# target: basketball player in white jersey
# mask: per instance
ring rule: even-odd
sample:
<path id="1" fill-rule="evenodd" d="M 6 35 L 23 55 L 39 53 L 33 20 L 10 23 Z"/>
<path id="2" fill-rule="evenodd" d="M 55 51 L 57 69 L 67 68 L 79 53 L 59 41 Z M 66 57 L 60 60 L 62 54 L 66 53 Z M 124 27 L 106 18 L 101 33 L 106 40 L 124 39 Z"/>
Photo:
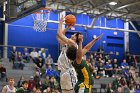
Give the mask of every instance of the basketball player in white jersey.
<path id="1" fill-rule="evenodd" d="M 78 44 L 79 44 L 79 40 L 78 37 L 80 34 L 81 33 L 77 33 L 73 35 L 71 39 L 68 39 L 62 32 L 62 25 L 64 20 L 63 16 L 60 20 L 59 25 L 58 34 L 57 32 L 58 40 L 60 43 L 61 44 L 62 43 L 63 44 L 67 44 L 69 46 L 73 46 L 78 47 L 77 43 Z M 85 53 L 89 50 L 90 50 L 90 49 L 96 41 L 100 39 L 103 35 L 102 33 L 100 36 L 94 39 L 89 43 L 82 49 L 82 55 L 83 57 Z M 62 51 L 58 60 L 58 62 L 58 63 L 62 63 L 60 62 L 62 61 L 59 62 L 60 59 L 61 61 L 61 58 L 63 62 L 60 66 L 61 67 L 63 67 L 61 65 L 64 65 L 66 67 L 65 63 L 66 65 L 65 61 L 63 61 L 64 56 L 63 58 L 62 54 L 64 54 L 65 58 L 67 58 L 68 59 L 68 62 L 69 60 L 67 57 L 66 54 L 66 52 L 68 48 L 66 49 L 65 49 L 64 53 L 62 48 Z M 63 81 L 61 85 L 64 84 L 66 85 L 64 85 L 65 87 L 68 86 L 66 87 L 70 86 L 70 84 L 66 82 L 69 82 L 68 77 L 68 75 L 67 73 L 66 73 L 62 74 L 63 77 L 63 74 L 65 76 L 65 78 L 63 78 Z M 74 91 L 63 91 L 63 87 L 62 89 L 62 93 L 74 93 Z M 60 68 L 62 69 L 64 68 L 62 68 Z M 66 77 L 65 75 L 67 75 Z"/>
<path id="2" fill-rule="evenodd" d="M 58 70 L 62 71 L 60 73 L 60 83 L 62 91 L 62 93 L 74 93 L 74 87 L 77 81 L 77 76 L 74 68 L 71 63 L 69 59 L 67 58 L 66 53 L 68 46 L 69 46 L 73 45 L 77 47 L 78 46 L 76 42 L 77 42 L 77 38 L 76 35 L 78 33 L 76 33 L 73 35 L 72 36 L 67 42 L 63 42 L 61 39 L 61 35 L 63 34 L 64 36 L 65 34 L 71 26 L 70 25 L 65 28 L 64 31 L 62 31 L 62 27 L 64 18 L 63 17 L 60 19 L 59 26 L 57 35 L 57 39 L 62 47 L 61 53 L 58 59 Z"/>
<path id="3" fill-rule="evenodd" d="M 14 78 L 10 77 L 12 78 L 8 78 L 8 85 L 4 86 L 2 90 L 2 93 L 16 93 L 16 88 L 14 86 L 15 83 Z"/>

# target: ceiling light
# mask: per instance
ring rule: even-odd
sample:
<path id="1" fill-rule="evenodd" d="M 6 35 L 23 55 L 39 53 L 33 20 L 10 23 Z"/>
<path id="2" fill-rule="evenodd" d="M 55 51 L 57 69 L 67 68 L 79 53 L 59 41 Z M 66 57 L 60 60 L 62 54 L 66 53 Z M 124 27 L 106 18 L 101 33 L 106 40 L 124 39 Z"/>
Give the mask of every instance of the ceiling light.
<path id="1" fill-rule="evenodd" d="M 116 5 L 118 3 L 116 2 L 111 2 L 108 4 L 112 5 Z"/>

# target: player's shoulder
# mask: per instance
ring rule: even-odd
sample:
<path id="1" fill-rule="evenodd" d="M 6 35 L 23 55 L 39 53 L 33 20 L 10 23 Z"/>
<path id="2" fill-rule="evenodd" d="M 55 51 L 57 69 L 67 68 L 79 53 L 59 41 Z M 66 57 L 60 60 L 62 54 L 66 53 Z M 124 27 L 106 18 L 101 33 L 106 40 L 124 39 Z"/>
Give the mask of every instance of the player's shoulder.
<path id="1" fill-rule="evenodd" d="M 75 59 L 72 63 L 72 65 L 76 68 L 81 68 L 81 69 L 85 66 L 86 62 L 85 60 L 82 60 L 80 64 L 77 64 Z"/>

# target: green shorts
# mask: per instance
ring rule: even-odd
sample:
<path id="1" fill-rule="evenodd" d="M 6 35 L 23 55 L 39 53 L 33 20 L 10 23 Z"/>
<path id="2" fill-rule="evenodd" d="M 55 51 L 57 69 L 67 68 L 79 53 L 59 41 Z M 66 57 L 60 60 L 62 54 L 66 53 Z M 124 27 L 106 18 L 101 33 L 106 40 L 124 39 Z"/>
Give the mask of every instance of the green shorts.
<path id="1" fill-rule="evenodd" d="M 74 89 L 75 91 L 75 93 L 92 93 L 91 89 L 92 91 L 92 85 L 89 85 L 89 88 L 85 88 L 87 87 L 82 83 L 80 84 L 76 84 Z"/>

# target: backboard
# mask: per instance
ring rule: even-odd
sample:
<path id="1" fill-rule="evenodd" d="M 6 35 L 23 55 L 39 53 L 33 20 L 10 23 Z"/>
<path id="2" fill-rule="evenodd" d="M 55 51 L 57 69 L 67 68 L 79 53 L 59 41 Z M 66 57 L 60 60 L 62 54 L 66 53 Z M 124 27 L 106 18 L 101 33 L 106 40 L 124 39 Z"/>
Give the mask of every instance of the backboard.
<path id="1" fill-rule="evenodd" d="M 12 22 L 28 15 L 29 15 L 38 10 L 41 8 L 46 6 L 46 0 L 7 0 L 6 12 L 5 10 L 4 14 L 6 15 L 6 22 Z"/>

